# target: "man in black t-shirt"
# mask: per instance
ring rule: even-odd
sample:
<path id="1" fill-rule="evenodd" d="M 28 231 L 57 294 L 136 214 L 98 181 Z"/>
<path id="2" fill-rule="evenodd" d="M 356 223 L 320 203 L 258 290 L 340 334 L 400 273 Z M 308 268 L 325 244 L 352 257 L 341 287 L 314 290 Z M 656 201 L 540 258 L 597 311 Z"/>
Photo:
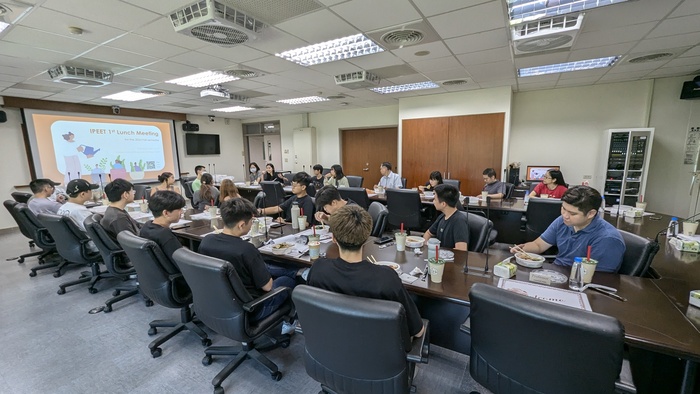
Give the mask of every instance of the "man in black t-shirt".
<path id="1" fill-rule="evenodd" d="M 301 213 L 307 217 L 307 225 L 313 224 L 315 208 L 312 200 L 306 190 L 310 183 L 310 178 L 308 174 L 304 172 L 299 172 L 292 178 L 292 192 L 294 195 L 290 197 L 278 206 L 265 208 L 259 208 L 257 211 L 258 215 L 269 215 L 281 213 L 277 221 L 283 221 L 292 222 L 291 208 L 295 202 L 298 204 Z"/>
<path id="2" fill-rule="evenodd" d="M 413 336 L 421 336 L 424 332 L 422 320 L 415 304 L 408 294 L 396 272 L 391 267 L 373 264 L 363 259 L 362 246 L 367 240 L 371 231 L 372 220 L 369 214 L 362 208 L 356 205 L 346 205 L 333 213 L 330 217 L 330 224 L 333 229 L 333 240 L 338 246 L 340 258 L 334 259 L 319 259 L 313 264 L 307 280 L 309 285 L 338 293 L 361 297 L 387 300 L 398 302 L 403 305 L 407 316 L 408 332 Z"/>
<path id="3" fill-rule="evenodd" d="M 180 220 L 182 209 L 186 204 L 185 199 L 179 194 L 173 191 L 163 190 L 155 193 L 151 196 L 148 202 L 148 206 L 155 219 L 144 224 L 141 229 L 139 235 L 144 238 L 154 241 L 171 261 L 173 253 L 182 246 L 179 240 L 170 229 L 170 225 L 176 223 Z"/>
<path id="4" fill-rule="evenodd" d="M 469 236 L 469 229 L 465 217 L 457 210 L 456 205 L 459 201 L 459 192 L 454 186 L 446 184 L 437 185 L 435 189 L 434 205 L 437 211 L 442 213 L 433 224 L 428 231 L 424 232 L 424 238 L 427 242 L 430 238 L 435 237 L 440 241 L 440 246 L 453 249 L 467 251 Z"/>
<path id="5" fill-rule="evenodd" d="M 316 210 L 315 219 L 320 222 L 328 223 L 330 215 L 332 214 L 340 208 L 349 205 L 358 205 L 350 199 L 346 200 L 342 199 L 338 190 L 335 186 L 327 185 L 317 191 L 315 198 L 316 206 Z"/>
<path id="6" fill-rule="evenodd" d="M 135 234 L 139 233 L 141 225 L 132 218 L 125 210 L 126 205 L 134 201 L 135 191 L 133 184 L 123 179 L 117 179 L 104 186 L 105 193 L 110 203 L 100 223 L 111 236 L 116 240 L 117 235 L 122 231 L 127 230 Z"/>

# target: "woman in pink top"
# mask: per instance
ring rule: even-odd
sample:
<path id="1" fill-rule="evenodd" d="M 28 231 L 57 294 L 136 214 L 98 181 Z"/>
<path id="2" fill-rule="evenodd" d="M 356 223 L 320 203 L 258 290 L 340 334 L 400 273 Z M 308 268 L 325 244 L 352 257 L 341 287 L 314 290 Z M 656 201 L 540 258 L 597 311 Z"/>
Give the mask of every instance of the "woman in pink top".
<path id="1" fill-rule="evenodd" d="M 546 172 L 541 183 L 538 184 L 530 194 L 529 197 L 541 197 L 542 194 L 546 194 L 550 198 L 562 199 L 561 198 L 568 188 L 564 180 L 562 173 L 558 170 L 551 169 Z"/>

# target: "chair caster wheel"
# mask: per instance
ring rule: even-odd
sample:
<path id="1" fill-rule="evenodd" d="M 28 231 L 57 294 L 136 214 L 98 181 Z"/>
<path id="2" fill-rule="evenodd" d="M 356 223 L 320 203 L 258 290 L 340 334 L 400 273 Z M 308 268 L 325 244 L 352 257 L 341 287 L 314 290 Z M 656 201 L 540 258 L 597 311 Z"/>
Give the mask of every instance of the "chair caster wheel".
<path id="1" fill-rule="evenodd" d="M 285 340 L 279 343 L 280 347 L 285 348 L 287 348 L 290 344 L 290 340 Z"/>
<path id="2" fill-rule="evenodd" d="M 223 394 L 225 393 L 224 389 L 220 386 L 216 386 L 214 389 L 214 394 Z"/>
<path id="3" fill-rule="evenodd" d="M 62 274 L 59 272 L 54 272 L 53 277 L 57 278 L 61 276 Z"/>
<path id="4" fill-rule="evenodd" d="M 149 300 L 148 299 L 145 303 L 146 306 L 149 307 L 150 307 L 154 305 L 153 301 Z"/>
<path id="5" fill-rule="evenodd" d="M 282 373 L 279 371 L 271 373 L 271 378 L 275 381 L 279 381 L 282 377 Z"/>
<path id="6" fill-rule="evenodd" d="M 104 307 L 103 312 L 108 313 L 112 311 L 112 309 L 111 305 L 109 305 Z"/>
<path id="7" fill-rule="evenodd" d="M 24 263 L 24 258 L 20 257 L 18 260 L 19 265 L 20 264 Z"/>
<path id="8" fill-rule="evenodd" d="M 211 355 L 207 355 L 202 359 L 202 363 L 204 366 L 208 366 L 212 364 L 213 359 Z"/>
<path id="9" fill-rule="evenodd" d="M 36 271 L 31 271 L 29 274 L 30 277 L 36 277 L 37 275 Z"/>
<path id="10" fill-rule="evenodd" d="M 148 331 L 148 335 L 151 336 L 152 336 L 157 334 L 157 328 L 155 327 L 151 327 Z"/>
<path id="11" fill-rule="evenodd" d="M 120 291 L 119 290 L 115 290 L 114 292 L 113 290 L 112 296 L 115 297 L 120 295 Z"/>
<path id="12" fill-rule="evenodd" d="M 162 354 L 162 349 L 160 348 L 155 348 L 151 350 L 151 354 L 153 358 L 157 358 L 161 356 Z"/>
<path id="13" fill-rule="evenodd" d="M 212 342 L 211 339 L 205 338 L 207 339 L 202 339 L 201 342 L 203 346 L 207 347 L 211 346 Z"/>
<path id="14" fill-rule="evenodd" d="M 88 290 L 90 294 L 94 294 L 98 292 L 99 290 L 95 288 L 89 288 Z"/>
<path id="15" fill-rule="evenodd" d="M 59 295 L 65 294 L 66 290 L 62 288 L 60 288 L 57 292 L 58 296 Z"/>

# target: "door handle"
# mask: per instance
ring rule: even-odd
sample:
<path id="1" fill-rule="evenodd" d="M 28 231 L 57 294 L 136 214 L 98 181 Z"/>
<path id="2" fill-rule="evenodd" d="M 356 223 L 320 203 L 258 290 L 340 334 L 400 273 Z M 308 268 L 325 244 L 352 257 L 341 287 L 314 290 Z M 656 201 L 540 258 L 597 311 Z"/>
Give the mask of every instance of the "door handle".
<path id="1" fill-rule="evenodd" d="M 363 171 L 369 171 L 369 168 L 363 168 Z"/>

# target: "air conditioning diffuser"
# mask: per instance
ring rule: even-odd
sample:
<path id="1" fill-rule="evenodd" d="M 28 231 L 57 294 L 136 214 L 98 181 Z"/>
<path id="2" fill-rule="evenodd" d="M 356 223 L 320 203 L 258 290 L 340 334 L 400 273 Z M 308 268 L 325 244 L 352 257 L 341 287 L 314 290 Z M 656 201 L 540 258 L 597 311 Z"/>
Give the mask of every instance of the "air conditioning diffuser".
<path id="1" fill-rule="evenodd" d="M 583 20 L 583 13 L 558 16 L 521 24 L 512 27 L 511 29 L 513 46 L 515 55 L 528 54 L 571 47 L 581 27 Z"/>
<path id="2" fill-rule="evenodd" d="M 206 42 L 226 47 L 232 46 L 256 39 L 258 35 L 266 26 L 263 22 L 232 8 L 224 3 L 216 0 L 202 0 L 178 10 L 170 14 L 170 20 L 176 32 L 196 38 Z"/>
<path id="3" fill-rule="evenodd" d="M 54 82 L 60 82 L 83 86 L 97 87 L 107 85 L 112 82 L 113 72 L 96 70 L 79 67 L 63 65 L 59 65 L 52 68 L 47 71 L 49 75 Z"/>
<path id="4" fill-rule="evenodd" d="M 355 72 L 337 75 L 333 78 L 335 78 L 336 85 L 342 86 L 351 89 L 355 89 L 372 87 L 377 86 L 380 82 L 380 78 L 376 75 L 364 70 Z"/>

